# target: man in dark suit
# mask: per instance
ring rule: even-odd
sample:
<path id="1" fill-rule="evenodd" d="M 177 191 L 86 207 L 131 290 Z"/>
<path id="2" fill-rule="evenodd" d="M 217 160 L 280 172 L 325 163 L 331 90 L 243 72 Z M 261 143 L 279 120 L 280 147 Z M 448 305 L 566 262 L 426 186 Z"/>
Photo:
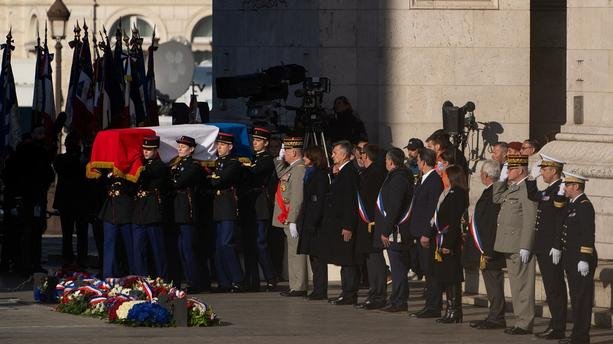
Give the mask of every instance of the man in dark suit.
<path id="1" fill-rule="evenodd" d="M 209 177 L 214 192 L 213 207 L 213 219 L 215 223 L 215 263 L 219 287 L 219 291 L 241 292 L 242 272 L 235 248 L 235 236 L 236 222 L 238 218 L 237 197 L 236 192 L 240 182 L 241 174 L 241 165 L 237 158 L 231 154 L 234 142 L 234 136 L 227 133 L 219 132 L 216 141 L 218 159 L 216 160 L 214 173 Z"/>
<path id="2" fill-rule="evenodd" d="M 386 265 L 380 238 L 373 233 L 375 224 L 376 206 L 377 197 L 382 184 L 387 175 L 387 171 L 384 166 L 378 158 L 379 154 L 384 154 L 377 145 L 371 144 L 364 145 L 361 159 L 365 170 L 360 175 L 360 180 L 358 206 L 360 219 L 358 223 L 356 234 L 356 258 L 361 265 L 366 264 L 369 287 L 368 295 L 365 301 L 358 304 L 358 308 L 369 309 L 375 309 L 384 307 L 387 299 Z"/>
<path id="3" fill-rule="evenodd" d="M 156 277 L 166 278 L 167 263 L 163 229 L 162 228 L 164 209 L 163 201 L 168 191 L 170 175 L 167 165 L 162 162 L 157 151 L 160 145 L 160 138 L 156 136 L 144 137 L 143 146 L 143 168 L 138 179 L 136 196 L 134 201 L 133 226 L 135 274 L 142 276 L 148 276 L 147 261 L 148 253 L 147 246 L 151 247 L 151 254 L 154 258 L 156 271 Z"/>
<path id="4" fill-rule="evenodd" d="M 252 143 L 255 154 L 253 163 L 246 166 L 246 180 L 239 198 L 242 225 L 245 272 L 244 285 L 248 290 L 259 291 L 260 285 L 258 262 L 267 281 L 266 291 L 272 291 L 276 285 L 276 278 L 268 247 L 268 233 L 271 222 L 273 196 L 270 192 L 270 184 L 276 181 L 274 158 L 267 150 L 270 137 L 270 133 L 267 129 L 255 127 L 252 134 Z"/>
<path id="5" fill-rule="evenodd" d="M 545 190 L 539 191 L 536 187 L 536 181 L 528 181 L 528 197 L 533 201 L 538 202 L 536 217 L 534 246 L 534 250 L 542 277 L 547 302 L 551 314 L 551 318 L 546 330 L 535 334 L 538 338 L 551 339 L 564 339 L 566 330 L 567 298 L 566 285 L 564 274 L 564 267 L 559 262 L 561 258 L 561 251 L 558 243 L 554 243 L 554 238 L 559 236 L 558 232 L 561 227 L 564 216 L 564 210 L 566 203 L 561 175 L 563 167 L 563 162 L 547 155 L 541 154 L 540 174 L 548 185 Z"/>
<path id="6" fill-rule="evenodd" d="M 383 310 L 389 312 L 399 312 L 407 310 L 409 293 L 408 274 L 410 260 L 409 249 L 411 241 L 409 236 L 402 234 L 399 228 L 408 217 L 410 213 L 410 208 L 414 187 L 413 173 L 404 165 L 405 156 L 402 150 L 394 147 L 387 152 L 385 162 L 388 173 L 378 195 L 375 234 L 375 238 L 380 240 L 374 242 L 374 247 L 387 249 L 392 275 L 392 291 L 388 305 Z"/>
<path id="7" fill-rule="evenodd" d="M 178 156 L 171 161 L 171 185 L 174 191 L 173 207 L 174 219 L 179 231 L 178 246 L 184 273 L 189 285 L 189 291 L 196 292 L 208 287 L 206 279 L 209 276 L 203 276 L 201 265 L 195 255 L 198 232 L 195 230 L 201 219 L 202 212 L 197 193 L 203 186 L 205 176 L 203 168 L 192 157 L 196 144 L 195 138 L 187 136 L 182 136 L 176 140 Z"/>
<path id="8" fill-rule="evenodd" d="M 329 192 L 326 198 L 322 228 L 324 252 L 327 252 L 323 258 L 329 263 L 341 266 L 341 275 L 342 291 L 341 295 L 330 300 L 331 305 L 344 305 L 357 304 L 357 295 L 360 277 L 359 268 L 355 260 L 355 236 L 358 214 L 357 196 L 359 180 L 358 172 L 350 160 L 352 145 L 347 141 L 340 141 L 334 144 L 332 152 L 332 159 L 339 171 L 332 181 Z"/>
<path id="9" fill-rule="evenodd" d="M 500 178 L 500 164 L 493 160 L 486 160 L 482 166 L 480 175 L 481 181 L 486 187 L 476 204 L 469 229 L 470 235 L 464 246 L 465 267 L 475 266 L 480 269 L 486 289 L 489 303 L 489 314 L 485 319 L 470 321 L 470 326 L 480 329 L 501 329 L 506 327 L 504 312 L 505 301 L 504 294 L 504 273 L 501 268 L 505 267 L 505 256 L 494 251 L 494 246 L 496 235 L 498 213 L 500 209 L 500 205 L 493 202 L 493 183 Z"/>
<path id="10" fill-rule="evenodd" d="M 421 180 L 420 184 L 416 187 L 412 202 L 409 220 L 404 225 L 400 226 L 400 231 L 403 237 L 407 238 L 412 237 L 420 244 L 417 247 L 420 263 L 421 270 L 426 275 L 426 303 L 424 308 L 417 312 L 411 314 L 412 317 L 425 318 L 439 318 L 441 315 L 442 298 L 440 285 L 434 283 L 431 277 L 433 265 L 434 253 L 434 234 L 430 224 L 437 206 L 438 200 L 443 188 L 443 184 L 441 178 L 434 169 L 436 162 L 436 153 L 429 149 L 421 149 L 418 154 L 418 166 L 422 174 Z"/>
<path id="11" fill-rule="evenodd" d="M 595 211 L 592 204 L 585 194 L 585 184 L 588 179 L 580 175 L 564 171 L 565 194 L 570 200 L 566 208 L 559 243 L 563 252 L 563 258 L 565 271 L 568 278 L 572 312 L 573 328 L 570 338 L 560 339 L 559 344 L 590 343 L 589 331 L 590 327 L 594 294 L 594 275 L 598 260 L 595 248 Z"/>

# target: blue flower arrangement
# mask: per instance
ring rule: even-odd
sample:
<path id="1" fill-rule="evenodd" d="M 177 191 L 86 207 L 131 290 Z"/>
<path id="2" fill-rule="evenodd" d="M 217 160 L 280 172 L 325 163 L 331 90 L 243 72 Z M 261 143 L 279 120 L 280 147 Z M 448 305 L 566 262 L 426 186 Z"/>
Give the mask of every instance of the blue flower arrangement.
<path id="1" fill-rule="evenodd" d="M 169 326 L 171 322 L 171 315 L 165 308 L 156 303 L 145 302 L 134 305 L 128 312 L 127 321 L 137 325 L 154 326 Z"/>

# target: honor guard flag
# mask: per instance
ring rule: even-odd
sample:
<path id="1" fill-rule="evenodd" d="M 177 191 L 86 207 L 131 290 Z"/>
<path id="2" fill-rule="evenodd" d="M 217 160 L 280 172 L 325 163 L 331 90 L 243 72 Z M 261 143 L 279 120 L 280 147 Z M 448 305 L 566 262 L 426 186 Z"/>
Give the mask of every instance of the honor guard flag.
<path id="1" fill-rule="evenodd" d="M 152 43 L 148 49 L 148 53 L 146 83 L 146 94 L 147 106 L 148 124 L 154 126 L 159 126 L 159 114 L 157 102 L 157 97 L 155 77 L 154 64 L 154 52 L 158 49 L 156 45 L 155 28 L 154 29 L 152 39 Z"/>
<path id="2" fill-rule="evenodd" d="M 40 125 L 44 126 L 48 138 L 50 139 L 54 137 L 53 123 L 55 116 L 55 112 L 54 93 L 52 80 L 52 70 L 51 63 L 53 59 L 53 54 L 50 54 L 47 43 L 47 31 L 45 27 L 45 39 L 43 45 L 40 44 L 40 38 L 37 38 L 36 54 L 36 58 L 33 101 L 32 110 L 32 129 Z"/>
<path id="3" fill-rule="evenodd" d="M 80 39 L 80 28 L 77 20 L 77 24 L 73 30 L 74 34 L 74 39 L 71 41 L 69 43 L 70 48 L 73 49 L 73 55 L 72 59 L 70 76 L 67 93 L 65 110 L 66 114 L 66 120 L 65 124 L 66 128 L 71 129 L 72 124 L 74 115 L 74 103 L 73 101 L 80 73 L 80 68 L 79 59 L 82 43 Z"/>
<path id="4" fill-rule="evenodd" d="M 82 38 L 82 43 L 79 56 L 79 74 L 72 99 L 73 105 L 73 113 L 70 119 L 69 127 L 74 129 L 84 137 L 89 136 L 92 132 L 92 124 L 94 104 L 94 95 L 93 72 L 92 61 L 87 28 L 87 26 L 84 22 L 84 34 Z"/>
<path id="5" fill-rule="evenodd" d="M 11 30 L 6 37 L 6 42 L 0 46 L 3 51 L 2 58 L 2 63 L 0 71 L 0 113 L 1 117 L 0 126 L 0 153 L 5 154 L 9 148 L 14 150 L 20 138 L 19 113 L 14 78 L 11 63 L 11 53 L 14 49 Z"/>

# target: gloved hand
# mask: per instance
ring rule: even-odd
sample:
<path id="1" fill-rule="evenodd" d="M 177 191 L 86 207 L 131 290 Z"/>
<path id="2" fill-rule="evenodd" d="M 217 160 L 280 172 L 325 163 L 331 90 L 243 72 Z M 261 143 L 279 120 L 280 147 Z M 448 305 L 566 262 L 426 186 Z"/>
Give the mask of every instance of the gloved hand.
<path id="1" fill-rule="evenodd" d="M 561 196 L 564 196 L 565 194 L 565 190 L 564 192 L 565 187 L 565 183 L 563 182 L 561 183 L 560 184 L 559 189 L 557 194 Z"/>
<path id="2" fill-rule="evenodd" d="M 284 145 L 282 142 L 278 157 L 279 160 L 283 160 L 283 159 L 285 155 L 285 152 Z"/>
<path id="3" fill-rule="evenodd" d="M 528 263 L 530 256 L 530 251 L 522 248 L 519 253 L 521 258 L 521 262 L 525 264 Z"/>
<path id="4" fill-rule="evenodd" d="M 578 264 L 578 272 L 584 277 L 588 275 L 589 271 L 589 264 L 585 261 L 579 261 Z"/>
<path id="5" fill-rule="evenodd" d="M 561 251 L 554 248 L 553 247 L 550 251 L 549 255 L 552 257 L 552 261 L 554 265 L 557 265 L 559 262 L 561 258 Z"/>
<path id="6" fill-rule="evenodd" d="M 289 226 L 290 234 L 293 239 L 297 239 L 299 235 L 298 236 L 298 232 L 297 227 L 295 223 L 290 223 Z"/>

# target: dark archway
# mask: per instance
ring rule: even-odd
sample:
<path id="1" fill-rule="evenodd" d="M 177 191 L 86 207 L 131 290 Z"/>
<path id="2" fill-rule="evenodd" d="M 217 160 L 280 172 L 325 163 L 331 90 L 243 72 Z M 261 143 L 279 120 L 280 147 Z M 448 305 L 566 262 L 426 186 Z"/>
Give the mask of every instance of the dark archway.
<path id="1" fill-rule="evenodd" d="M 530 137 L 537 139 L 543 144 L 553 139 L 556 133 L 560 133 L 560 127 L 566 122 L 566 73 L 567 17 L 567 0 L 531 0 L 531 22 L 530 85 Z"/>

